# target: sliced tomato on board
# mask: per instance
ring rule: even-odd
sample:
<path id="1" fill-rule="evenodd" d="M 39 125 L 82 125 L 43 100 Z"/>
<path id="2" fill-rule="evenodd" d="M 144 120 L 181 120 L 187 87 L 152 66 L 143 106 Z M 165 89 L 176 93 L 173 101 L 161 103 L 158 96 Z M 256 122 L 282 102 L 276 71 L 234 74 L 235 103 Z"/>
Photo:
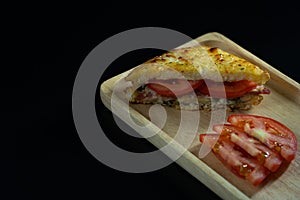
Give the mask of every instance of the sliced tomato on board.
<path id="1" fill-rule="evenodd" d="M 289 128 L 277 121 L 273 119 L 261 116 L 253 115 L 237 114 L 233 114 L 228 117 L 228 122 L 237 127 L 243 130 L 248 134 L 257 139 L 269 148 L 279 153 L 282 157 L 288 161 L 290 161 L 294 159 L 296 155 L 297 149 L 297 139 L 295 135 Z"/>
<path id="2" fill-rule="evenodd" d="M 202 80 L 190 80 L 180 79 L 164 80 L 152 79 L 149 84 L 147 84 L 148 87 L 156 92 L 160 95 L 169 97 L 173 97 L 178 96 L 192 92 L 194 89 L 199 87 L 204 81 Z"/>
<path id="3" fill-rule="evenodd" d="M 200 93 L 204 95 L 208 95 L 215 98 L 236 98 L 241 96 L 254 89 L 257 85 L 256 83 L 252 81 L 244 80 L 232 82 L 216 82 L 209 80 L 205 80 L 205 84 L 203 84 L 197 89 Z"/>
<path id="4" fill-rule="evenodd" d="M 261 116 L 245 114 L 233 114 L 228 117 L 227 121 L 231 124 L 216 124 L 213 126 L 214 134 L 200 134 L 200 142 L 211 148 L 218 158 L 236 174 L 251 182 L 253 185 L 257 185 L 263 181 L 269 173 L 277 171 L 285 159 L 289 162 L 295 158 L 297 149 L 297 140 L 295 135 L 288 127 L 273 119 Z"/>
<path id="5" fill-rule="evenodd" d="M 219 124 L 213 126 L 213 130 L 215 131 L 223 137 L 228 137 L 229 140 L 233 143 L 238 146 L 254 158 L 261 164 L 269 170 L 273 172 L 274 172 L 279 168 L 282 163 L 283 159 L 277 152 L 275 152 L 264 145 L 258 140 L 250 136 L 235 126 L 230 124 Z"/>
<path id="6" fill-rule="evenodd" d="M 246 154 L 239 147 L 229 140 L 229 138 L 223 135 L 218 139 L 219 134 L 200 134 L 200 141 L 208 146 L 213 146 L 213 151 L 217 156 L 234 174 L 247 180 L 255 186 L 259 184 L 268 176 L 269 172 L 266 168 L 261 165 L 257 160 Z M 216 141 L 217 138 L 217 143 Z"/>

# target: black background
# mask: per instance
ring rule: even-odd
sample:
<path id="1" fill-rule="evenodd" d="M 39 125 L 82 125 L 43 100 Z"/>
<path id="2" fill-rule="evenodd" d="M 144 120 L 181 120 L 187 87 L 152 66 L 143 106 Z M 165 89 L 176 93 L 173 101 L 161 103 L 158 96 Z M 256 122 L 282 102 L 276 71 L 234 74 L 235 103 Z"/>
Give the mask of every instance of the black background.
<path id="1" fill-rule="evenodd" d="M 4 58 L 9 64 L 3 68 L 2 79 L 5 83 L 1 86 L 7 94 L 5 100 L 13 106 L 3 106 L 3 114 L 9 121 L 9 132 L 15 142 L 9 144 L 5 152 L 14 152 L 2 157 L 3 177 L 4 186 L 2 195 L 9 199 L 20 197 L 27 199 L 66 198 L 70 199 L 78 197 L 92 199 L 117 198 L 146 199 L 166 198 L 185 199 L 198 199 L 205 196 L 210 200 L 218 197 L 175 163 L 158 171 L 141 174 L 131 174 L 112 169 L 99 162 L 88 153 L 78 137 L 72 118 L 72 89 L 76 74 L 81 64 L 90 51 L 104 40 L 116 34 L 129 29 L 148 26 L 169 28 L 195 38 L 209 32 L 219 32 L 254 54 L 296 81 L 300 82 L 300 77 L 297 69 L 299 61 L 299 16 L 297 6 L 286 2 L 267 4 L 241 1 L 237 4 L 228 2 L 223 4 L 198 2 L 198 5 L 186 2 L 173 2 L 165 3 L 143 2 L 131 5 L 121 5 L 116 2 L 94 6 L 72 5 L 26 5 L 19 5 L 6 15 L 5 42 L 9 43 L 7 50 L 8 56 Z M 98 98 L 97 109 L 100 124 L 107 135 L 113 142 L 122 148 L 137 152 L 144 152 L 156 149 L 146 141 L 128 137 L 113 123 L 111 112 L 102 105 Z M 101 78 L 101 82 L 131 68 L 161 52 L 157 50 L 141 50 L 124 55 L 110 66 Z"/>

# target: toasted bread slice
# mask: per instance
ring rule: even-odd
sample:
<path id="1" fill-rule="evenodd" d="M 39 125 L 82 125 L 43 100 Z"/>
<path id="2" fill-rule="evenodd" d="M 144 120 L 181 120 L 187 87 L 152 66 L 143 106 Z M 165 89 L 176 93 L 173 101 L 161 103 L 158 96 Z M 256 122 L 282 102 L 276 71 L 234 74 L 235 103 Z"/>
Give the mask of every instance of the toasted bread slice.
<path id="1" fill-rule="evenodd" d="M 266 83 L 270 77 L 268 73 L 257 66 L 241 58 L 217 48 L 204 46 L 197 46 L 195 47 L 191 47 L 176 49 L 154 58 L 142 64 L 133 70 L 126 78 L 126 80 L 136 82 L 140 84 L 144 83 L 153 78 L 165 80 L 170 79 L 178 78 L 182 75 L 188 80 L 192 80 L 209 79 L 218 82 L 228 81 L 230 82 L 242 80 L 246 80 L 253 81 L 260 85 Z"/>

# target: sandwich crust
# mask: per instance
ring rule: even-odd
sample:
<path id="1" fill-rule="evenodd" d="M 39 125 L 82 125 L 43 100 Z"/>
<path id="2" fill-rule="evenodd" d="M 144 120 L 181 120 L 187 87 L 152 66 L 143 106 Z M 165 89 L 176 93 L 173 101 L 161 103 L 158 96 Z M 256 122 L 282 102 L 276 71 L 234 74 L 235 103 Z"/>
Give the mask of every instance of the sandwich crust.
<path id="1" fill-rule="evenodd" d="M 143 84 L 154 78 L 163 80 L 179 78 L 185 78 L 188 80 L 192 80 L 209 79 L 218 82 L 228 81 L 230 82 L 244 80 L 254 81 L 259 85 L 265 84 L 269 79 L 270 77 L 268 73 L 252 63 L 251 63 L 246 60 L 215 47 L 199 46 L 190 47 L 173 50 L 151 59 L 132 70 L 125 79 L 132 82 L 134 85 Z"/>

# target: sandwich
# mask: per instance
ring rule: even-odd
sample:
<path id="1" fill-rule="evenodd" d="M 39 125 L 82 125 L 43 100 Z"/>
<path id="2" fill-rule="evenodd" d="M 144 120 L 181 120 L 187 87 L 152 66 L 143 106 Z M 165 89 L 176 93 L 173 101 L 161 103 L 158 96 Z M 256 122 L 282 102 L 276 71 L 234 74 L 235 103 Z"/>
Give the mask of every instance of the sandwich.
<path id="1" fill-rule="evenodd" d="M 229 111 L 240 110 L 248 110 L 254 106 L 260 104 L 263 99 L 263 94 L 269 94 L 270 90 L 265 87 L 266 82 L 270 79 L 269 73 L 256 65 L 244 59 L 216 47 L 202 46 L 197 46 L 175 49 L 153 58 L 133 69 L 124 79 L 130 83 L 125 92 L 125 96 L 131 103 L 146 104 L 158 104 L 171 106 L 177 109 L 190 110 L 202 110 L 209 111 L 224 108 Z"/>

